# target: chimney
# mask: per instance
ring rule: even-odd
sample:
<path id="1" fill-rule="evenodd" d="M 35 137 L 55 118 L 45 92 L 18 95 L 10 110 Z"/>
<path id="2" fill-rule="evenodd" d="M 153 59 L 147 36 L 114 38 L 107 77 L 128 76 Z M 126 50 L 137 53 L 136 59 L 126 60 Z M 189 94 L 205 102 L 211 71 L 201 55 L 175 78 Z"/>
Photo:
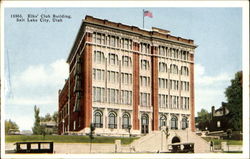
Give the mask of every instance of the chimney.
<path id="1" fill-rule="evenodd" d="M 222 102 L 222 105 L 223 117 L 226 113 L 226 109 L 225 111 L 226 103 L 224 102 Z"/>
<path id="2" fill-rule="evenodd" d="M 212 106 L 211 111 L 212 119 L 214 116 L 215 110 L 215 106 Z"/>

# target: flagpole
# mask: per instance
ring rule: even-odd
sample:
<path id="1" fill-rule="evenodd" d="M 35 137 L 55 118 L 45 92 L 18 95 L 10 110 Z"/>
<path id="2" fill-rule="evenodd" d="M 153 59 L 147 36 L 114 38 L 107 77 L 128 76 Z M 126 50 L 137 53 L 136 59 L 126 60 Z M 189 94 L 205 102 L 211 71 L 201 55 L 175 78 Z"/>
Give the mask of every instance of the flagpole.
<path id="1" fill-rule="evenodd" d="M 143 10 L 143 30 L 144 28 L 144 8 Z"/>

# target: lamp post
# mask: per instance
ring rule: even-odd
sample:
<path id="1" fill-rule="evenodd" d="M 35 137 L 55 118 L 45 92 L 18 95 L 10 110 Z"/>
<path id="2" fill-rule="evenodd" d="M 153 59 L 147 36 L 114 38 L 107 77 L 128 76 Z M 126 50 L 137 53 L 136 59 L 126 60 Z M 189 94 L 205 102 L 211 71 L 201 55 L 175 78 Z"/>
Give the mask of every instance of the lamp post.
<path id="1" fill-rule="evenodd" d="M 131 130 L 132 126 L 130 125 L 128 125 L 127 130 L 128 128 L 129 136 L 129 142 L 132 142 L 131 141 Z M 131 153 L 131 149 L 130 147 L 130 151 Z M 131 144 L 132 143 L 130 143 L 130 144 Z"/>

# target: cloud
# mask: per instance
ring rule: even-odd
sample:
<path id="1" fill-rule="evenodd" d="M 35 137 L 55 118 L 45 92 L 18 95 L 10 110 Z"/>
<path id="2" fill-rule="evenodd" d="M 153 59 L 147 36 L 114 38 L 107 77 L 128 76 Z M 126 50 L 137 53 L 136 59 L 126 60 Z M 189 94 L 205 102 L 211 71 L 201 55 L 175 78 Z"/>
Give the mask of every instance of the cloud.
<path id="1" fill-rule="evenodd" d="M 68 77 L 68 66 L 65 60 L 60 59 L 53 62 L 47 65 L 32 65 L 28 66 L 25 70 L 17 74 L 13 74 L 12 77 L 13 77 L 11 90 L 12 94 L 11 96 L 6 95 L 5 100 L 5 107 L 6 117 L 11 117 L 11 120 L 18 121 L 22 119 L 22 122 L 33 119 L 34 115 L 33 110 L 35 104 L 40 108 L 40 115 L 44 115 L 44 114 L 48 113 L 52 114 L 57 109 L 58 105 L 58 90 L 62 88 L 66 78 Z M 30 130 L 33 125 L 33 122 L 27 122 L 24 127 L 24 124 L 20 125 L 20 129 L 25 129 L 29 128 Z"/>
<path id="2" fill-rule="evenodd" d="M 196 112 L 201 110 L 201 108 L 205 108 L 206 110 L 210 111 L 212 105 L 213 106 L 220 107 L 221 103 L 221 102 L 226 101 L 226 99 L 224 93 L 225 89 L 230 85 L 230 81 L 233 77 L 234 76 L 226 72 L 224 72 L 220 73 L 213 76 L 212 75 L 208 75 L 204 66 L 200 64 L 195 64 L 195 102 Z"/>
<path id="3" fill-rule="evenodd" d="M 195 80 L 196 84 L 204 86 L 211 86 L 213 84 L 218 84 L 222 82 L 224 82 L 230 80 L 231 77 L 230 74 L 229 74 L 225 72 L 219 74 L 214 76 L 211 76 L 205 75 L 205 68 L 200 64 L 195 64 Z"/>
<path id="4" fill-rule="evenodd" d="M 43 65 L 36 65 L 30 66 L 23 72 L 18 76 L 15 77 L 15 79 L 19 79 L 20 82 L 17 82 L 17 86 L 22 86 L 23 84 L 27 85 L 38 86 L 58 85 L 62 83 L 60 79 L 63 77 L 66 78 L 68 74 L 67 69 L 68 71 L 68 67 L 64 60 L 58 60 L 52 63 L 47 66 Z"/>

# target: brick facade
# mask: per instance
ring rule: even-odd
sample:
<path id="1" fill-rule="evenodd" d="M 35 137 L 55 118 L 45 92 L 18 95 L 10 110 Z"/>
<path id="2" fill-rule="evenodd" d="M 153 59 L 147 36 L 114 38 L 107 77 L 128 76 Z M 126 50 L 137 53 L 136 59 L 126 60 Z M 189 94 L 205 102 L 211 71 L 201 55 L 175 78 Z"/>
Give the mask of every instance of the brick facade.
<path id="1" fill-rule="evenodd" d="M 105 20 L 95 18 L 90 16 L 86 16 L 77 35 L 75 42 L 69 55 L 67 61 L 69 64 L 69 78 L 67 79 L 63 88 L 59 93 L 59 134 L 72 133 L 88 133 L 90 124 L 94 123 L 96 127 L 96 133 L 104 135 L 125 135 L 129 133 L 128 127 L 131 126 L 131 133 L 137 135 L 159 130 L 161 126 L 168 126 L 172 129 L 182 129 L 184 121 L 182 120 L 187 117 L 192 131 L 194 131 L 194 112 L 195 108 L 194 97 L 194 50 L 196 47 L 193 40 L 173 36 L 167 31 L 155 28 L 151 31 L 147 31 L 134 26 L 130 26 Z M 183 72 L 184 66 L 187 71 L 186 76 Z M 176 123 L 174 124 L 171 118 L 176 118 Z M 160 67 L 160 63 L 165 63 L 166 65 Z M 166 73 L 161 72 L 165 67 Z M 177 127 L 172 127 L 173 124 Z"/>

